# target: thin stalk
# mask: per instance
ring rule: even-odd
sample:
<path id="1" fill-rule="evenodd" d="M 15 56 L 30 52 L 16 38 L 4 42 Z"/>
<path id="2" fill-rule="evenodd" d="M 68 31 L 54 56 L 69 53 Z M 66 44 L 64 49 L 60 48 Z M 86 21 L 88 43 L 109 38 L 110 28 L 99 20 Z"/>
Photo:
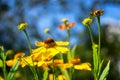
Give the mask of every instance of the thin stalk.
<path id="1" fill-rule="evenodd" d="M 70 42 L 70 31 L 71 30 L 67 29 L 68 38 L 68 42 Z"/>
<path id="2" fill-rule="evenodd" d="M 100 23 L 101 25 L 100 20 L 100 16 L 97 17 L 98 25 L 98 39 L 99 37 L 98 45 L 99 43 L 98 48 L 98 71 L 96 75 L 97 75 L 97 80 L 99 78 L 99 74 L 101 71 L 99 69 L 101 62 L 100 54 L 101 50 L 100 52 L 101 46 L 101 27 Z"/>
<path id="3" fill-rule="evenodd" d="M 89 31 L 92 44 L 93 46 L 94 43 L 92 33 L 90 26 L 88 26 Z"/>
<path id="4" fill-rule="evenodd" d="M 53 61 L 53 80 L 54 80 L 55 76 L 55 72 L 54 61 L 54 57 L 52 61 Z"/>
<path id="5" fill-rule="evenodd" d="M 101 41 L 101 29 L 100 20 L 100 16 L 97 17 L 98 23 L 98 34 L 99 40 L 98 45 L 99 43 L 98 51 L 98 55 L 100 58 L 100 53 Z"/>
<path id="6" fill-rule="evenodd" d="M 7 55 L 4 51 L 4 47 L 2 46 L 0 46 L 0 57 L 2 58 L 3 64 L 2 70 L 3 72 L 4 80 L 7 80 L 7 76 L 6 67 L 6 57 Z"/>
<path id="7" fill-rule="evenodd" d="M 4 54 L 3 65 L 3 69 L 4 79 L 7 80 L 6 74 L 7 76 L 6 71 L 6 56 Z"/>
<path id="8" fill-rule="evenodd" d="M 26 36 L 27 40 L 30 53 L 31 54 L 32 53 L 32 49 L 30 41 L 30 39 L 26 30 L 25 29 L 23 30 Z"/>

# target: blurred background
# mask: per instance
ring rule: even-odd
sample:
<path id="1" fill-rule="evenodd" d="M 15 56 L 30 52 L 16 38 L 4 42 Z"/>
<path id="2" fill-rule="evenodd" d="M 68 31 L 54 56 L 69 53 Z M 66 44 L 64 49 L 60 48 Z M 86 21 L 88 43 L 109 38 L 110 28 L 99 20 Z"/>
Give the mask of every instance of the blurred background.
<path id="1" fill-rule="evenodd" d="M 68 18 L 69 22 L 75 22 L 76 26 L 72 28 L 71 27 L 70 33 L 71 31 L 71 47 L 75 45 L 77 45 L 76 52 L 75 50 L 75 55 L 80 57 L 83 63 L 84 62 L 91 62 L 92 64 L 92 51 L 90 39 L 88 29 L 82 25 L 82 20 L 87 17 L 88 17 L 90 12 L 95 10 L 100 9 L 104 10 L 104 14 L 101 18 L 102 31 L 101 32 L 101 54 L 102 58 L 106 58 L 106 62 L 103 64 L 107 64 L 106 63 L 109 58 L 111 61 L 110 72 L 107 80 L 120 80 L 120 0 L 0 0 L 0 45 L 3 45 L 6 51 L 10 49 L 14 50 L 14 52 L 24 52 L 28 53 L 28 48 L 26 38 L 23 32 L 18 30 L 17 29 L 18 24 L 22 23 L 20 22 L 25 22 L 29 24 L 29 26 L 27 30 L 29 34 L 33 48 L 35 48 L 34 43 L 36 41 L 42 41 L 46 39 L 47 37 L 51 37 L 55 40 L 59 40 L 64 41 L 66 40 L 67 34 L 65 30 L 60 30 L 59 31 L 58 26 L 63 23 L 60 21 L 64 18 Z M 93 76 L 92 78 L 91 72 L 76 71 L 77 73 L 78 74 L 74 74 L 74 80 L 92 80 Z M 91 26 L 93 33 L 95 42 L 97 43 L 98 39 L 97 30 L 97 23 L 95 19 Z M 52 36 L 48 34 L 45 34 L 44 31 L 47 28 L 49 28 L 52 34 Z"/>

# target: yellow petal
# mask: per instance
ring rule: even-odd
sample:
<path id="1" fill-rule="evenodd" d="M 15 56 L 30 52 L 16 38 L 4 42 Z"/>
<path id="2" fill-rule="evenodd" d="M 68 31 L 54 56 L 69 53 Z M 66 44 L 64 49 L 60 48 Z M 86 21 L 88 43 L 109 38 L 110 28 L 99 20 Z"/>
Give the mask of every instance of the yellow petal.
<path id="1" fill-rule="evenodd" d="M 57 46 L 68 46 L 69 44 L 69 42 L 68 42 L 56 41 Z"/>
<path id="2" fill-rule="evenodd" d="M 12 66 L 16 63 L 17 59 L 13 59 L 15 60 L 7 60 L 6 62 L 7 66 L 11 67 Z"/>
<path id="3" fill-rule="evenodd" d="M 44 46 L 44 42 L 41 42 L 35 41 L 35 45 L 38 46 Z"/>
<path id="4" fill-rule="evenodd" d="M 47 49 L 43 47 L 38 48 L 34 49 L 32 51 L 33 54 L 37 53 L 46 52 Z"/>
<path id="5" fill-rule="evenodd" d="M 64 47 L 62 47 L 56 46 L 55 49 L 62 53 L 66 53 L 70 50 L 68 48 Z"/>
<path id="6" fill-rule="evenodd" d="M 90 69 L 91 64 L 86 62 L 87 63 L 78 64 L 80 65 L 75 65 L 74 68 L 80 70 L 87 70 L 91 71 L 91 67 Z"/>
<path id="7" fill-rule="evenodd" d="M 18 52 L 20 53 L 15 54 L 14 59 L 20 58 L 21 57 L 25 55 L 26 54 L 22 52 Z"/>

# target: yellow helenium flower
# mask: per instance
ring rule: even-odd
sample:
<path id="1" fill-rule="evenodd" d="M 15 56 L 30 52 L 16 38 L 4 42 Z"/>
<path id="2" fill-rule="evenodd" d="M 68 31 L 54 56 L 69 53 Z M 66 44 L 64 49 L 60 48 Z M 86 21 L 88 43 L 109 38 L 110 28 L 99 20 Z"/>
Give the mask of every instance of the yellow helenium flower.
<path id="1" fill-rule="evenodd" d="M 56 42 L 52 39 L 51 38 L 47 38 L 44 42 L 35 42 L 36 47 L 37 46 L 39 46 L 41 47 L 33 50 L 32 51 L 32 55 L 34 55 L 34 57 L 38 60 L 49 60 L 55 56 L 56 54 L 61 53 L 66 53 L 69 49 L 64 46 L 68 46 L 69 42 L 63 42 L 59 41 L 61 42 Z"/>
<path id="2" fill-rule="evenodd" d="M 91 22 L 92 24 L 92 20 L 89 16 L 88 18 L 85 18 L 82 22 L 82 24 L 86 26 L 90 26 Z"/>
<path id="3" fill-rule="evenodd" d="M 25 28 L 28 27 L 28 24 L 26 23 L 22 23 L 18 25 L 18 29 L 21 30 L 27 29 Z"/>

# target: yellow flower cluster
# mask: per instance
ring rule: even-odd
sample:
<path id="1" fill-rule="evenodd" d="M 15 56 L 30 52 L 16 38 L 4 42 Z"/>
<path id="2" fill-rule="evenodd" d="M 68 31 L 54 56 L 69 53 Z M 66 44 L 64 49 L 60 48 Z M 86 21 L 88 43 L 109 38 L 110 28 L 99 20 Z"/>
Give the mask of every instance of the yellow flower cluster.
<path id="1" fill-rule="evenodd" d="M 70 45 L 69 44 L 69 42 L 56 41 L 52 40 L 54 39 L 48 38 L 43 42 L 35 42 L 35 45 L 39 47 L 37 48 L 32 50 L 32 54 L 29 56 L 24 56 L 24 53 L 18 53 L 15 55 L 13 60 L 10 60 L 6 61 L 7 65 L 10 66 L 14 65 L 15 63 L 18 59 L 19 58 L 21 57 L 21 64 L 20 62 L 21 67 L 25 67 L 26 65 L 31 66 L 35 66 L 40 67 L 44 69 L 48 68 L 49 70 L 48 66 L 52 65 L 57 66 L 63 69 L 68 69 L 66 68 L 74 67 L 74 69 L 85 70 L 91 70 L 90 65 L 89 63 L 80 63 L 80 59 L 78 58 L 74 58 L 69 61 L 71 62 L 65 63 L 64 63 L 63 59 L 55 59 L 54 62 L 52 60 L 54 56 L 60 53 L 67 53 L 69 50 L 66 46 Z"/>

